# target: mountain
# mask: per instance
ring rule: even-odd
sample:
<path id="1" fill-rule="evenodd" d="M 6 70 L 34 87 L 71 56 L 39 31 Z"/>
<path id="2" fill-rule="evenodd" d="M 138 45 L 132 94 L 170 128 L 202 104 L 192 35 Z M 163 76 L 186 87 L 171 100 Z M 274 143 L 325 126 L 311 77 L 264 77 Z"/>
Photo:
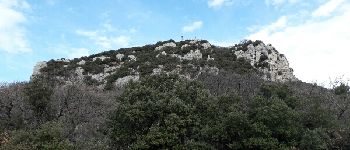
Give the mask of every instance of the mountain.
<path id="1" fill-rule="evenodd" d="M 39 62 L 35 67 L 30 81 L 13 83 L 0 84 L 0 149 L 82 149 L 86 150 L 101 149 L 217 149 L 221 150 L 272 149 L 350 149 L 350 86 L 343 82 L 334 82 L 331 89 L 300 81 L 294 75 L 285 56 L 277 51 L 272 45 L 257 41 L 245 40 L 231 47 L 221 47 L 213 45 L 205 40 L 190 40 L 180 41 L 168 40 L 149 45 L 107 51 L 89 56 L 69 60 L 64 58 L 45 62 Z"/>
<path id="2" fill-rule="evenodd" d="M 213 45 L 205 40 L 188 40 L 177 42 L 173 40 L 168 40 L 151 45 L 147 45 L 140 47 L 124 48 L 117 50 L 108 51 L 86 57 L 78 58 L 71 60 L 65 59 L 55 60 L 51 60 L 47 62 L 39 62 L 34 68 L 32 78 L 39 77 L 44 77 L 54 79 L 63 82 L 69 82 L 79 80 L 89 84 L 93 84 L 103 88 L 121 87 L 130 80 L 139 80 L 140 77 L 147 75 L 164 73 L 169 74 L 174 73 L 179 75 L 188 79 L 196 79 L 203 74 L 217 74 L 221 71 L 227 71 L 240 74 L 253 74 L 267 81 L 286 82 L 299 80 L 293 74 L 293 69 L 289 67 L 289 63 L 284 55 L 279 53 L 271 44 L 265 44 L 261 41 L 255 41 L 245 40 L 240 43 L 230 47 L 221 47 Z"/>

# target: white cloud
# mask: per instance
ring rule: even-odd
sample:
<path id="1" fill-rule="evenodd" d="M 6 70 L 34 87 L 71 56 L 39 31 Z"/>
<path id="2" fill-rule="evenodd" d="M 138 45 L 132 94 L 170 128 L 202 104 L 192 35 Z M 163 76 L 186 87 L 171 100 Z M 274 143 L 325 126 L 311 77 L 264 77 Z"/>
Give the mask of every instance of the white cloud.
<path id="1" fill-rule="evenodd" d="M 0 0 L 0 51 L 5 51 L 6 53 L 10 53 L 14 54 L 18 53 L 29 52 L 31 51 L 28 41 L 26 37 L 26 29 L 21 25 L 27 21 L 27 19 L 23 12 L 19 11 L 20 10 L 26 9 L 30 9 L 30 5 L 25 1 L 19 0 Z"/>
<path id="2" fill-rule="evenodd" d="M 137 29 L 135 28 L 130 28 L 129 31 L 132 35 L 133 34 L 137 33 Z"/>
<path id="3" fill-rule="evenodd" d="M 331 13 L 335 11 L 337 7 L 338 8 L 344 1 L 345 3 L 345 0 L 329 0 L 329 1 L 322 5 L 316 10 L 311 14 L 315 17 L 325 17 L 331 15 Z"/>
<path id="4" fill-rule="evenodd" d="M 52 5 L 57 5 L 55 4 L 59 1 L 57 0 L 45 0 L 45 2 L 49 5 L 54 6 Z"/>
<path id="5" fill-rule="evenodd" d="M 124 47 L 129 45 L 130 38 L 126 36 L 117 36 L 119 37 L 115 37 L 112 39 L 116 44 L 121 46 Z"/>
<path id="6" fill-rule="evenodd" d="M 71 59 L 75 58 L 79 58 L 83 56 L 88 56 L 89 54 L 89 50 L 85 48 L 72 48 L 68 53 L 68 58 Z"/>
<path id="7" fill-rule="evenodd" d="M 275 7 L 280 6 L 284 4 L 293 4 L 298 2 L 301 0 L 265 0 L 265 3 L 268 5 L 277 6 Z"/>
<path id="8" fill-rule="evenodd" d="M 196 21 L 192 23 L 183 27 L 182 30 L 184 32 L 192 32 L 199 29 L 203 26 L 203 22 L 201 21 Z"/>
<path id="9" fill-rule="evenodd" d="M 287 23 L 287 21 L 288 21 L 286 16 L 283 16 L 281 17 L 275 22 L 271 24 L 268 28 L 271 30 L 275 30 L 286 27 Z"/>
<path id="10" fill-rule="evenodd" d="M 207 2 L 209 7 L 214 8 L 218 8 L 224 6 L 232 5 L 233 4 L 233 0 L 210 0 Z"/>
<path id="11" fill-rule="evenodd" d="M 107 36 L 103 33 L 99 31 L 90 31 L 78 30 L 75 32 L 79 35 L 84 36 L 88 38 L 92 41 L 97 45 L 101 47 L 101 48 L 108 49 L 120 47 L 125 47 L 129 45 L 130 37 L 121 35 L 119 36 Z"/>
<path id="12" fill-rule="evenodd" d="M 236 45 L 234 44 L 238 42 L 234 41 L 219 41 L 211 40 L 210 42 L 211 44 L 216 46 L 227 47 L 233 46 Z"/>
<path id="13" fill-rule="evenodd" d="M 295 71 L 295 75 L 301 80 L 309 82 L 315 81 L 324 82 L 328 81 L 330 77 L 336 77 L 344 75 L 346 78 L 350 78 L 349 59 L 350 53 L 348 44 L 350 40 L 350 5 L 343 5 L 338 9 L 342 11 L 326 19 L 320 20 L 311 16 L 302 23 L 295 25 L 289 25 L 287 21 L 277 21 L 246 37 L 254 40 L 258 39 L 274 45 L 280 52 L 285 53 L 290 63 L 290 65 Z M 274 30 L 273 26 L 281 28 L 278 30 Z"/>
<path id="14" fill-rule="evenodd" d="M 50 47 L 46 47 L 46 49 L 50 49 L 50 50 L 54 55 L 55 53 L 56 58 L 69 58 L 67 59 L 79 58 L 85 56 L 89 56 L 90 54 L 90 50 L 86 48 L 80 47 L 72 47 L 72 45 L 61 43 L 62 44 L 52 45 Z M 55 59 L 54 57 L 53 59 Z"/>

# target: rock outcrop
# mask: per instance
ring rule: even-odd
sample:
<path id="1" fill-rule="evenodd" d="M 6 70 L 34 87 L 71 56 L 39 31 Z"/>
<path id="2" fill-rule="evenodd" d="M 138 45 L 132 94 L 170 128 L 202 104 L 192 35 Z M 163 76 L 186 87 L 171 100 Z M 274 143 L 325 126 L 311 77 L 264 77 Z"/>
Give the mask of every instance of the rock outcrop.
<path id="1" fill-rule="evenodd" d="M 41 74 L 41 71 L 40 70 L 45 67 L 47 67 L 47 62 L 45 61 L 41 61 L 43 62 L 37 62 L 33 69 L 32 77 L 37 76 Z"/>
<path id="2" fill-rule="evenodd" d="M 236 54 L 238 58 L 241 57 L 245 58 L 250 61 L 251 65 L 257 67 L 260 71 L 264 72 L 263 79 L 271 81 L 285 82 L 288 81 L 295 81 L 299 80 L 293 75 L 293 69 L 289 67 L 289 65 L 288 61 L 285 56 L 281 54 L 270 45 L 266 45 L 263 43 L 261 43 L 255 46 L 253 44 L 249 44 L 246 51 L 241 50 L 235 51 L 235 55 Z"/>
<path id="3" fill-rule="evenodd" d="M 155 50 L 158 50 L 156 51 L 161 50 L 166 47 L 176 47 L 176 43 L 172 42 L 168 42 L 170 43 L 166 43 L 162 45 L 155 48 Z"/>

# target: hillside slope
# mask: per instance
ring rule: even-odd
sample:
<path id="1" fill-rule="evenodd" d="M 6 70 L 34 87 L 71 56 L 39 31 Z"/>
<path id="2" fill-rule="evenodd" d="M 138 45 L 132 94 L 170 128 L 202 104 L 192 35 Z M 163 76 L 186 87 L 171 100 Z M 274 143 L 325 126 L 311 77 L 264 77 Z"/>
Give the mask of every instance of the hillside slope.
<path id="1" fill-rule="evenodd" d="M 253 74 L 267 81 L 285 82 L 298 80 L 293 74 L 293 69 L 290 68 L 286 57 L 269 44 L 267 45 L 260 41 L 244 41 L 231 47 L 220 47 L 212 45 L 207 40 L 189 40 L 177 42 L 171 40 L 160 42 L 153 45 L 147 45 L 140 47 L 124 48 L 117 50 L 106 51 L 86 57 L 78 58 L 71 60 L 64 59 L 56 60 L 51 60 L 47 62 L 39 62 L 34 68 L 32 77 L 44 77 L 54 79 L 63 82 L 69 82 L 79 80 L 89 84 L 92 84 L 110 89 L 115 86 L 119 88 L 130 80 L 137 80 L 141 77 L 152 74 L 169 73 L 177 74 L 188 79 L 197 79 L 202 73 L 217 75 L 222 70 L 240 74 Z"/>
<path id="2" fill-rule="evenodd" d="M 286 58 L 271 46 L 258 41 L 244 41 L 232 47 L 217 47 L 203 40 L 190 40 L 177 42 L 170 40 L 151 45 L 113 50 L 71 60 L 61 59 L 38 63 L 29 82 L 0 84 L 0 149 L 119 149 L 240 149 L 350 149 L 350 88 L 347 83 L 335 82 L 332 90 L 313 84 L 301 82 L 294 76 Z"/>

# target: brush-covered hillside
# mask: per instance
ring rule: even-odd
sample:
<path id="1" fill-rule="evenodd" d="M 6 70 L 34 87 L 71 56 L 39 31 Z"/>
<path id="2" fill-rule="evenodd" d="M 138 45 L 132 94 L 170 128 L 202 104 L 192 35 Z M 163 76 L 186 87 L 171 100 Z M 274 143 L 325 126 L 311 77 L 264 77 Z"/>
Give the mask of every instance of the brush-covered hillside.
<path id="1" fill-rule="evenodd" d="M 51 60 L 47 62 L 39 62 L 34 69 L 33 77 L 42 77 L 63 82 L 69 82 L 79 80 L 83 80 L 88 84 L 92 84 L 109 89 L 116 86 L 121 87 L 130 80 L 137 80 L 141 77 L 162 73 L 169 74 L 177 74 L 188 79 L 196 79 L 203 74 L 213 74 L 217 75 L 221 71 L 225 71 L 240 74 L 249 74 L 258 76 L 265 80 L 270 81 L 284 82 L 289 81 L 297 81 L 293 74 L 293 70 L 289 66 L 288 62 L 285 56 L 281 54 L 270 45 L 266 45 L 260 41 L 244 41 L 231 47 L 220 47 L 212 45 L 207 40 L 189 40 L 176 42 L 172 39 L 167 41 L 159 42 L 153 45 L 148 45 L 141 47 L 126 48 L 108 51 L 86 57 L 78 58 L 71 60 L 62 59 L 58 60 Z"/>
<path id="2" fill-rule="evenodd" d="M 0 85 L 0 149 L 136 149 L 212 149 L 227 150 L 236 149 L 240 150 L 251 149 L 350 149 L 350 93 L 348 83 L 335 82 L 330 90 L 314 84 L 304 83 L 295 77 L 286 57 L 278 52 L 272 45 L 257 41 L 245 40 L 230 47 L 221 47 L 213 45 L 205 40 L 192 40 L 180 41 L 168 40 L 149 45 L 108 51 L 80 58 L 52 60 L 38 63 L 34 68 L 33 74 L 29 82 L 4 83 Z"/>

